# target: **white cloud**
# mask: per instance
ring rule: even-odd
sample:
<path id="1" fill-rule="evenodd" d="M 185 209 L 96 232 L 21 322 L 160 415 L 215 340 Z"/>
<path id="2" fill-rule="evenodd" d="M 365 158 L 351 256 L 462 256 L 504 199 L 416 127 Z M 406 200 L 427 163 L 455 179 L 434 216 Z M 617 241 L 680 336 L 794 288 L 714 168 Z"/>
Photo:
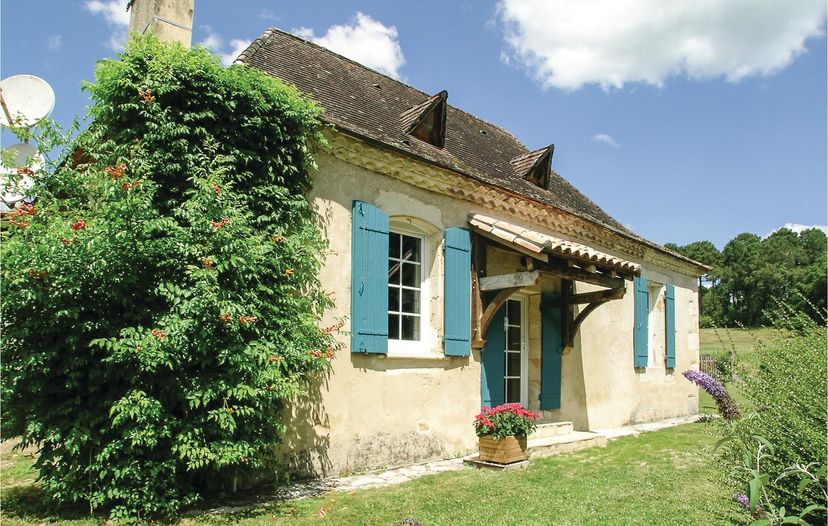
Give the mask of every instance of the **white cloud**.
<path id="1" fill-rule="evenodd" d="M 358 11 L 354 17 L 351 25 L 336 25 L 329 27 L 326 33 L 319 37 L 315 36 L 314 31 L 305 27 L 292 30 L 294 34 L 383 73 L 395 78 L 400 78 L 399 70 L 405 63 L 404 55 L 397 39 L 398 35 L 396 26 L 388 26 Z"/>
<path id="2" fill-rule="evenodd" d="M 252 42 L 251 40 L 235 39 L 230 40 L 230 49 L 228 52 L 219 54 L 220 60 L 223 65 L 228 66 L 237 58 L 240 53 L 250 46 Z"/>
<path id="3" fill-rule="evenodd" d="M 213 32 L 211 26 L 205 25 L 200 27 L 207 32 L 207 36 L 202 40 L 197 43 L 197 45 L 201 46 L 214 51 L 220 51 L 224 43 L 222 38 L 217 34 Z"/>
<path id="4" fill-rule="evenodd" d="M 261 19 L 273 21 L 277 21 L 281 20 L 270 10 L 262 8 L 258 12 L 258 17 Z"/>
<path id="5" fill-rule="evenodd" d="M 807 225 L 795 223 L 787 223 L 779 228 L 767 233 L 764 237 L 767 237 L 774 233 L 782 228 L 786 228 L 795 232 L 798 234 L 805 230 L 814 228 L 819 229 L 828 234 L 828 226 L 824 225 Z"/>
<path id="6" fill-rule="evenodd" d="M 115 51 L 122 51 L 127 40 L 130 15 L 126 8 L 128 0 L 88 0 L 83 4 L 86 9 L 95 15 L 103 16 L 108 26 L 113 29 L 108 42 L 108 46 Z"/>
<path id="7" fill-rule="evenodd" d="M 63 36 L 60 34 L 53 35 L 49 35 L 47 39 L 47 48 L 52 51 L 56 51 L 62 47 L 62 40 Z"/>
<path id="8" fill-rule="evenodd" d="M 611 136 L 605 133 L 600 133 L 593 135 L 592 140 L 598 142 L 604 143 L 615 148 L 620 147 L 620 144 L 615 141 Z"/>
<path id="9" fill-rule="evenodd" d="M 751 75 L 770 75 L 786 67 L 799 55 L 806 51 L 805 40 L 825 34 L 826 4 L 825 0 L 797 0 L 791 3 L 774 0 L 697 0 L 693 1 L 629 0 L 499 0 L 498 15 L 504 27 L 508 56 L 527 67 L 544 88 L 577 89 L 587 84 L 598 84 L 605 89 L 622 87 L 628 83 L 644 83 L 661 87 L 669 76 L 684 74 L 693 79 L 725 78 L 734 82 Z"/>
<path id="10" fill-rule="evenodd" d="M 231 39 L 229 43 L 229 50 L 224 51 L 226 46 L 224 39 L 219 35 L 213 32 L 211 26 L 201 26 L 207 32 L 207 36 L 197 44 L 213 51 L 219 58 L 222 65 L 227 66 L 231 65 L 241 52 L 251 44 L 251 40 L 237 39 Z"/>

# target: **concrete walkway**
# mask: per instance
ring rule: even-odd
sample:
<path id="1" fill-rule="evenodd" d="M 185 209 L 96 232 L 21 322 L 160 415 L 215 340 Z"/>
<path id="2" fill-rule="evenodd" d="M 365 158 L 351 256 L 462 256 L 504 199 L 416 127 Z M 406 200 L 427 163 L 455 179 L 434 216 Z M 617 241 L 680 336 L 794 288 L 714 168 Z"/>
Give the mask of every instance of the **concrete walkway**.
<path id="1" fill-rule="evenodd" d="M 265 498 L 264 502 L 246 506 L 228 506 L 211 510 L 208 512 L 219 514 L 241 511 L 265 505 L 269 502 L 320 496 L 331 491 L 343 491 L 347 492 L 361 489 L 390 486 L 406 482 L 427 475 L 464 469 L 463 458 L 457 458 L 413 465 L 367 474 L 310 481 L 279 488 L 274 495 Z M 702 415 L 693 415 L 609 429 L 594 429 L 590 431 L 603 435 L 610 440 L 651 432 L 698 421 Z"/>
<path id="2" fill-rule="evenodd" d="M 348 491 L 365 488 L 387 486 L 401 483 L 430 474 L 463 469 L 462 458 L 433 462 L 398 468 L 376 473 L 339 478 L 328 479 L 330 489 L 342 491 Z M 680 417 L 610 429 L 594 429 L 590 432 L 601 434 L 611 440 L 626 436 L 636 435 L 694 422 L 699 419 L 699 414 L 685 417 Z"/>
<path id="3" fill-rule="evenodd" d="M 625 436 L 631 436 L 686 424 L 698 421 L 704 415 L 691 415 L 691 416 L 671 418 L 662 420 L 608 429 L 593 429 L 592 431 L 606 436 L 610 441 Z"/>

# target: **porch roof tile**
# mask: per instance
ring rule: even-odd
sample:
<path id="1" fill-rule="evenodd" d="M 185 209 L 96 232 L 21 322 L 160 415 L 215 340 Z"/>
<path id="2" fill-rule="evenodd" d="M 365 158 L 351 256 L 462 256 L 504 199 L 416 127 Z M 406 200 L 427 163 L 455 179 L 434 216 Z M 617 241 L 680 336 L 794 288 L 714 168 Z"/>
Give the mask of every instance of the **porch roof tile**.
<path id="1" fill-rule="evenodd" d="M 582 263 L 591 264 L 628 274 L 639 275 L 641 270 L 640 265 L 602 252 L 588 246 L 525 228 L 502 220 L 498 220 L 478 213 L 471 213 L 469 217 L 469 223 L 473 230 L 490 237 L 495 237 L 499 241 L 508 246 L 512 246 L 519 251 L 537 255 L 538 259 L 546 261 L 546 254 L 567 259 L 573 259 Z"/>

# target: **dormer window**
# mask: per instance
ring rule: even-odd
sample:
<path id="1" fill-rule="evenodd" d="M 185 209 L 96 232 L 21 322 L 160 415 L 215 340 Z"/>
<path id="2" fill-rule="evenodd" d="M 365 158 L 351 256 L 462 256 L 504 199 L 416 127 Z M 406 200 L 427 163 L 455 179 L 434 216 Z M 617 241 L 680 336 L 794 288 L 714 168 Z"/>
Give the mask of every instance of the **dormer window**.
<path id="1" fill-rule="evenodd" d="M 410 135 L 420 140 L 441 148 L 445 145 L 447 91 L 443 90 L 401 114 L 401 121 L 406 134 Z"/>
<path id="2" fill-rule="evenodd" d="M 517 175 L 538 187 L 548 190 L 551 171 L 551 161 L 554 150 L 554 144 L 549 146 L 521 155 L 512 159 L 511 163 L 514 168 Z"/>

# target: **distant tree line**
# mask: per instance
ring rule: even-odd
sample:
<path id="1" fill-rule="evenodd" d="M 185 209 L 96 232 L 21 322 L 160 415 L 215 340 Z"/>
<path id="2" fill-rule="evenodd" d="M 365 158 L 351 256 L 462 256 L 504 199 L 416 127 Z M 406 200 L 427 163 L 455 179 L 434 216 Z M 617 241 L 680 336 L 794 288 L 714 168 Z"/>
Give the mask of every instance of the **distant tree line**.
<path id="1" fill-rule="evenodd" d="M 736 325 L 757 326 L 766 323 L 764 312 L 781 300 L 790 306 L 808 312 L 822 312 L 826 305 L 826 296 L 828 268 L 828 239 L 822 230 L 814 228 L 805 230 L 798 234 L 790 229 L 783 228 L 764 238 L 752 233 L 742 233 L 727 243 L 720 252 L 710 241 L 697 241 L 684 246 L 668 243 L 665 247 L 711 267 L 710 271 L 699 279 L 700 289 L 701 326 L 732 326 Z M 807 304 L 817 307 L 816 311 Z"/>

